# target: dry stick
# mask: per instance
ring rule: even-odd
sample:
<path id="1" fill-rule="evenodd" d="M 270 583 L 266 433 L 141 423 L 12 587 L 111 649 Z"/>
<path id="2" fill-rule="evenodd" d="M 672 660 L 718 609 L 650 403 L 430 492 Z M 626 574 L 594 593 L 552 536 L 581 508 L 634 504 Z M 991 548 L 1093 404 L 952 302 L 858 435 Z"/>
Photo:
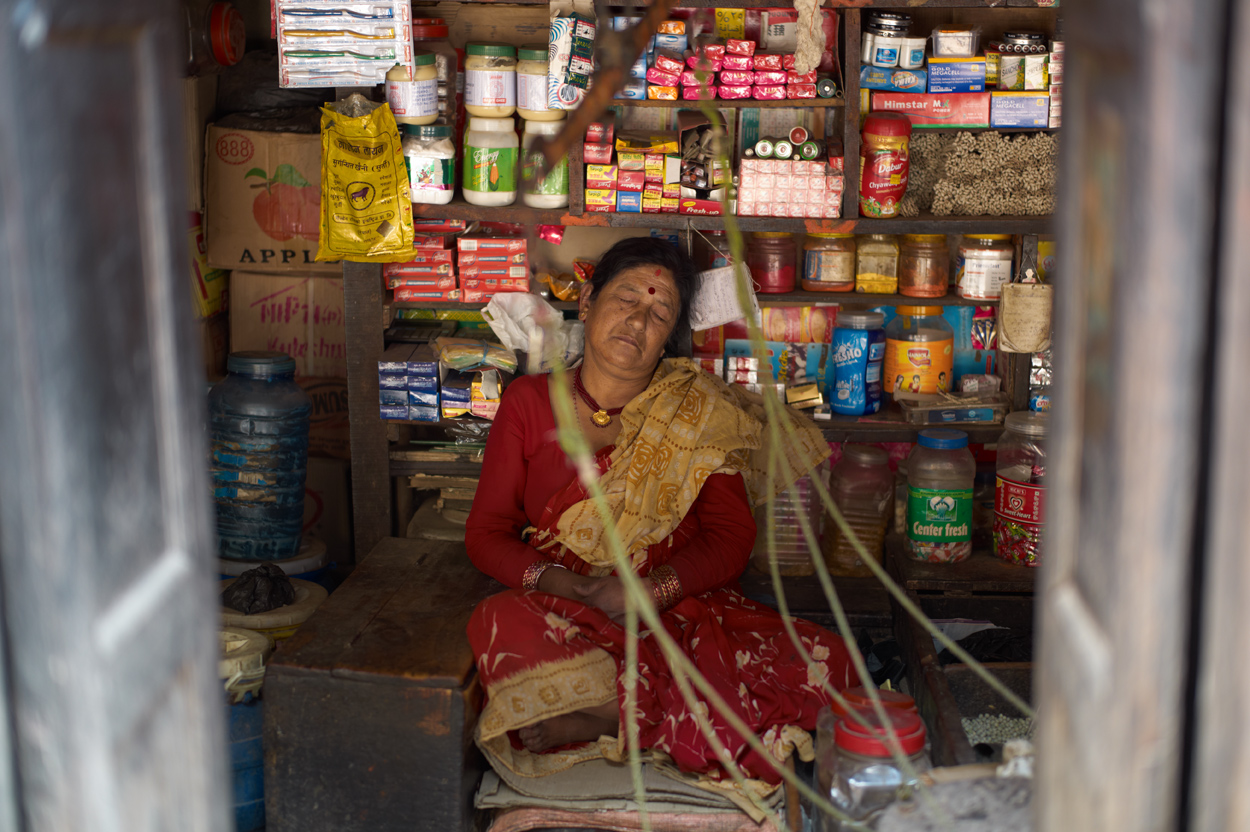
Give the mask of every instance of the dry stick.
<path id="1" fill-rule="evenodd" d="M 625 689 L 626 739 L 633 787 L 638 808 L 642 832 L 651 832 L 649 813 L 646 807 L 645 788 L 641 764 L 640 739 L 637 710 L 638 660 L 638 611 L 633 596 L 626 594 Z"/>
<path id="2" fill-rule="evenodd" d="M 617 574 L 627 594 L 633 596 L 639 612 L 654 636 L 671 669 L 682 696 L 705 737 L 722 762 L 725 770 L 748 798 L 771 819 L 779 830 L 784 827 L 784 821 L 768 807 L 763 805 L 747 786 L 739 768 L 700 711 L 691 683 L 702 692 L 708 703 L 718 711 L 734 731 L 783 779 L 790 783 L 818 808 L 835 817 L 852 829 L 866 831 L 867 827 L 844 814 L 785 767 L 778 764 L 769 751 L 687 658 L 663 626 L 653 602 L 626 558 L 611 512 L 599 483 L 586 440 L 575 420 L 567 374 L 561 362 L 557 362 L 554 377 L 556 392 L 554 406 L 559 440 L 566 453 L 572 460 L 604 523 L 609 549 L 617 565 Z"/>

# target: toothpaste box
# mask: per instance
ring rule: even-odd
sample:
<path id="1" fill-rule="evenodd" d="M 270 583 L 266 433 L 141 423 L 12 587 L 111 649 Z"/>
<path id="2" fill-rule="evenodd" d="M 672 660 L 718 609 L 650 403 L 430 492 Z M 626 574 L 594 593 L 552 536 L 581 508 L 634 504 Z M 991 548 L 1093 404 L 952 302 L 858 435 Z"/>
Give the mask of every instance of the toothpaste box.
<path id="1" fill-rule="evenodd" d="M 640 213 L 642 209 L 642 195 L 641 191 L 618 191 L 616 194 L 616 211 L 622 213 Z"/>
<path id="2" fill-rule="evenodd" d="M 514 253 L 526 251 L 526 242 L 525 238 L 501 237 L 462 237 L 457 240 L 458 251 L 485 251 Z"/>
<path id="3" fill-rule="evenodd" d="M 991 94 L 991 104 L 990 127 L 1005 128 L 1048 127 L 1050 119 L 1050 96 L 1043 92 L 1030 92 L 996 91 Z"/>
<path id="4" fill-rule="evenodd" d="M 875 91 L 871 95 L 871 112 L 900 112 L 907 115 L 914 128 L 961 127 L 989 127 L 990 93 L 921 94 L 881 92 Z"/>
<path id="5" fill-rule="evenodd" d="M 962 58 L 933 57 L 928 60 L 928 84 L 927 89 L 929 93 L 977 93 L 986 91 L 986 63 L 984 57 Z"/>
<path id="6" fill-rule="evenodd" d="M 861 67 L 860 85 L 861 89 L 868 89 L 901 92 L 921 92 L 926 90 L 927 74 L 925 70 L 909 70 L 865 66 Z"/>

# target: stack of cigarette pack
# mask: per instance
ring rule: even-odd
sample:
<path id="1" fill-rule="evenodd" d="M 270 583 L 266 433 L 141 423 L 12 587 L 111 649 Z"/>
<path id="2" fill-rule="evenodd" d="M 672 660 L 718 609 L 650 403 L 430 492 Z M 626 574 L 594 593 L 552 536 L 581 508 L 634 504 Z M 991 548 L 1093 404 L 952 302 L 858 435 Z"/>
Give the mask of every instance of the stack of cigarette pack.
<path id="1" fill-rule="evenodd" d="M 408 421 L 438 421 L 440 409 L 439 363 L 432 347 L 428 344 L 396 344 L 387 349 L 378 361 L 380 412 L 381 418 Z"/>

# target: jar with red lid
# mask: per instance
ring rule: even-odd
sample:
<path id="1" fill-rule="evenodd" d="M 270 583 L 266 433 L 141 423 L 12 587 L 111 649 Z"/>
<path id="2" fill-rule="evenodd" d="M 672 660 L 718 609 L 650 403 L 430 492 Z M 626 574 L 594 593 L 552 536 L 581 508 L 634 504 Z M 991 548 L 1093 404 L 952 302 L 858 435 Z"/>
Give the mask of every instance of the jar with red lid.
<path id="1" fill-rule="evenodd" d="M 246 32 L 243 17 L 231 3 L 218 0 L 183 0 L 183 16 L 188 36 L 183 40 L 188 46 L 186 74 L 191 77 L 218 72 L 223 68 L 235 65 L 242 59 L 245 50 Z"/>
<path id="2" fill-rule="evenodd" d="M 835 700 L 830 706 L 835 716 L 842 717 L 847 715 L 847 708 L 872 710 L 872 703 L 867 688 L 863 686 L 844 689 L 841 694 L 846 703 L 847 707 L 843 707 Z M 883 709 L 918 712 L 914 698 L 898 691 L 878 689 L 876 693 Z"/>
<path id="3" fill-rule="evenodd" d="M 437 78 L 438 105 L 441 123 L 456 125 L 458 103 L 463 92 L 463 81 L 458 69 L 458 58 L 456 50 L 449 42 L 449 28 L 443 18 L 414 18 L 412 22 L 412 38 L 415 49 L 431 52 L 435 55 L 435 66 Z"/>
<path id="4" fill-rule="evenodd" d="M 899 204 L 907 190 L 909 167 L 909 144 L 912 127 L 909 118 L 901 113 L 871 113 L 865 118 L 861 138 L 859 193 L 860 212 L 862 216 L 884 218 L 897 217 Z"/>
<path id="5" fill-rule="evenodd" d="M 747 264 L 759 293 L 774 294 L 793 292 L 796 287 L 796 248 L 793 234 L 786 232 L 755 232 L 752 237 L 746 253 Z"/>
<path id="6" fill-rule="evenodd" d="M 938 298 L 947 295 L 950 273 L 950 255 L 945 235 L 939 234 L 903 235 L 900 253 L 898 292 L 906 297 Z"/>
<path id="7" fill-rule="evenodd" d="M 919 775 L 932 769 L 925 750 L 926 732 L 924 723 L 914 710 L 884 708 L 884 721 L 870 708 L 858 708 L 851 714 L 837 719 L 828 708 L 822 708 L 817 721 L 817 786 L 841 812 L 859 824 L 868 826 L 898 798 L 900 790 L 917 785 Z M 816 832 L 842 832 L 853 828 L 822 812 L 816 818 Z M 907 762 L 904 767 L 891 751 L 890 734 L 895 737 Z"/>

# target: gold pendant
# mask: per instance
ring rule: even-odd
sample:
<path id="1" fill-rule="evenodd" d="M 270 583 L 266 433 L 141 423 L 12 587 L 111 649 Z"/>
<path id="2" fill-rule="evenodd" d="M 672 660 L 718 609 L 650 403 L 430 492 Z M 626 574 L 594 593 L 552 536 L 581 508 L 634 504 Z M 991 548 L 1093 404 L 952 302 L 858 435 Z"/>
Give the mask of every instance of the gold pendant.
<path id="1" fill-rule="evenodd" d="M 611 421 L 611 416 L 604 410 L 600 410 L 593 413 L 591 416 L 592 421 L 599 427 L 605 427 L 609 425 Z"/>

